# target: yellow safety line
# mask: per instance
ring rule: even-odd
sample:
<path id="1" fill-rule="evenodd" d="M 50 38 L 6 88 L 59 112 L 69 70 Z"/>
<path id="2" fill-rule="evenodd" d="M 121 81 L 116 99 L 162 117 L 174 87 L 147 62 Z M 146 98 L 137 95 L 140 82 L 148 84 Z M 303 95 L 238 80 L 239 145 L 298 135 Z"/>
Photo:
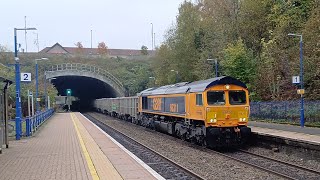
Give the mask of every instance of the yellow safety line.
<path id="1" fill-rule="evenodd" d="M 72 113 L 70 113 L 72 121 L 73 121 L 74 126 L 77 133 L 78 138 L 83 152 L 85 158 L 93 180 L 100 180 L 100 179 L 94 165 L 90 156 L 85 145 L 81 135 L 79 131 L 78 127 L 73 116 L 75 115 Z"/>

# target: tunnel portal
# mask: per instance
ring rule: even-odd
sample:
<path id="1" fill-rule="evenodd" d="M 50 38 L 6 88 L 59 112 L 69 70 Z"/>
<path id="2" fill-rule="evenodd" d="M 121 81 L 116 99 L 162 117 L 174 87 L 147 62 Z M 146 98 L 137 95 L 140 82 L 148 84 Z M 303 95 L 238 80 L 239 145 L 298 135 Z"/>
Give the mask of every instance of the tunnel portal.
<path id="1" fill-rule="evenodd" d="M 102 98 L 117 97 L 117 92 L 108 84 L 100 80 L 88 77 L 80 76 L 61 76 L 54 78 L 50 81 L 56 88 L 58 92 L 58 95 L 64 96 L 68 96 L 67 95 L 66 89 L 71 89 L 72 93 L 71 95 L 76 97 L 78 100 L 73 102 L 71 106 L 71 110 L 76 111 L 85 111 L 90 110 L 91 106 L 92 108 L 92 103 L 94 99 Z"/>
<path id="2" fill-rule="evenodd" d="M 58 91 L 58 95 L 66 96 L 66 90 L 71 89 L 72 93 L 71 95 L 76 97 L 78 100 L 72 103 L 71 109 L 81 111 L 86 110 L 92 106 L 92 101 L 95 99 L 101 98 L 116 97 L 125 96 L 125 89 L 121 82 L 117 78 L 107 71 L 98 67 L 89 64 L 71 63 L 67 63 L 61 64 L 54 65 L 46 69 L 45 76 L 46 74 L 46 79 L 50 79 L 52 84 L 56 87 Z"/>

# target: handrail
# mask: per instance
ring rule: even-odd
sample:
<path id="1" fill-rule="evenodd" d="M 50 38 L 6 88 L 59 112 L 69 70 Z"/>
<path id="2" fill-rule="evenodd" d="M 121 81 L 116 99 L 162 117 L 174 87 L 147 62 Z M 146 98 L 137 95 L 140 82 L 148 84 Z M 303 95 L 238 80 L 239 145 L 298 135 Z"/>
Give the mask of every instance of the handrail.
<path id="1" fill-rule="evenodd" d="M 48 109 L 48 110 L 41 112 L 35 115 L 36 116 L 28 117 L 26 119 L 26 134 L 25 134 L 27 137 L 32 135 L 43 123 L 53 115 L 54 111 L 54 109 Z"/>
<path id="2" fill-rule="evenodd" d="M 47 69 L 47 72 L 63 71 L 70 70 L 82 71 L 95 73 L 97 74 L 105 77 L 113 82 L 115 82 L 118 87 L 120 87 L 121 90 L 124 91 L 124 87 L 120 80 L 107 71 L 98 67 L 89 64 L 73 63 L 62 63 L 64 64 L 52 65 L 50 69 Z"/>

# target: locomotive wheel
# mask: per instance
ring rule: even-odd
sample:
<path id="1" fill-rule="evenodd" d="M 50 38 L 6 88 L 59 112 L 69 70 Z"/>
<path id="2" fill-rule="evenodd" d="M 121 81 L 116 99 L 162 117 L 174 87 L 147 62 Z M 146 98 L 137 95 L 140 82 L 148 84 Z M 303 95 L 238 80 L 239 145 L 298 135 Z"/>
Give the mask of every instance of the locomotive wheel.
<path id="1" fill-rule="evenodd" d="M 202 148 L 203 147 L 207 147 L 207 142 L 206 138 L 204 138 L 201 143 Z"/>

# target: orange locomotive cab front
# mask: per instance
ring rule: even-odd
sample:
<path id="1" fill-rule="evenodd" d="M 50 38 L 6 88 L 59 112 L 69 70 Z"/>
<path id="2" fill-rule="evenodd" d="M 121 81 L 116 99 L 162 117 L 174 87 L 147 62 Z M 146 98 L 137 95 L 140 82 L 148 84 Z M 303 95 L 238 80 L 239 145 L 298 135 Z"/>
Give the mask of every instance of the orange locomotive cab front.
<path id="1" fill-rule="evenodd" d="M 224 84 L 211 87 L 204 92 L 204 102 L 206 109 L 206 113 L 205 122 L 207 129 L 207 140 L 209 144 L 214 144 L 215 146 L 218 144 L 239 144 L 239 142 L 245 142 L 250 135 L 251 129 L 247 127 L 249 114 L 249 103 L 248 90 L 243 87 L 231 84 Z"/>

